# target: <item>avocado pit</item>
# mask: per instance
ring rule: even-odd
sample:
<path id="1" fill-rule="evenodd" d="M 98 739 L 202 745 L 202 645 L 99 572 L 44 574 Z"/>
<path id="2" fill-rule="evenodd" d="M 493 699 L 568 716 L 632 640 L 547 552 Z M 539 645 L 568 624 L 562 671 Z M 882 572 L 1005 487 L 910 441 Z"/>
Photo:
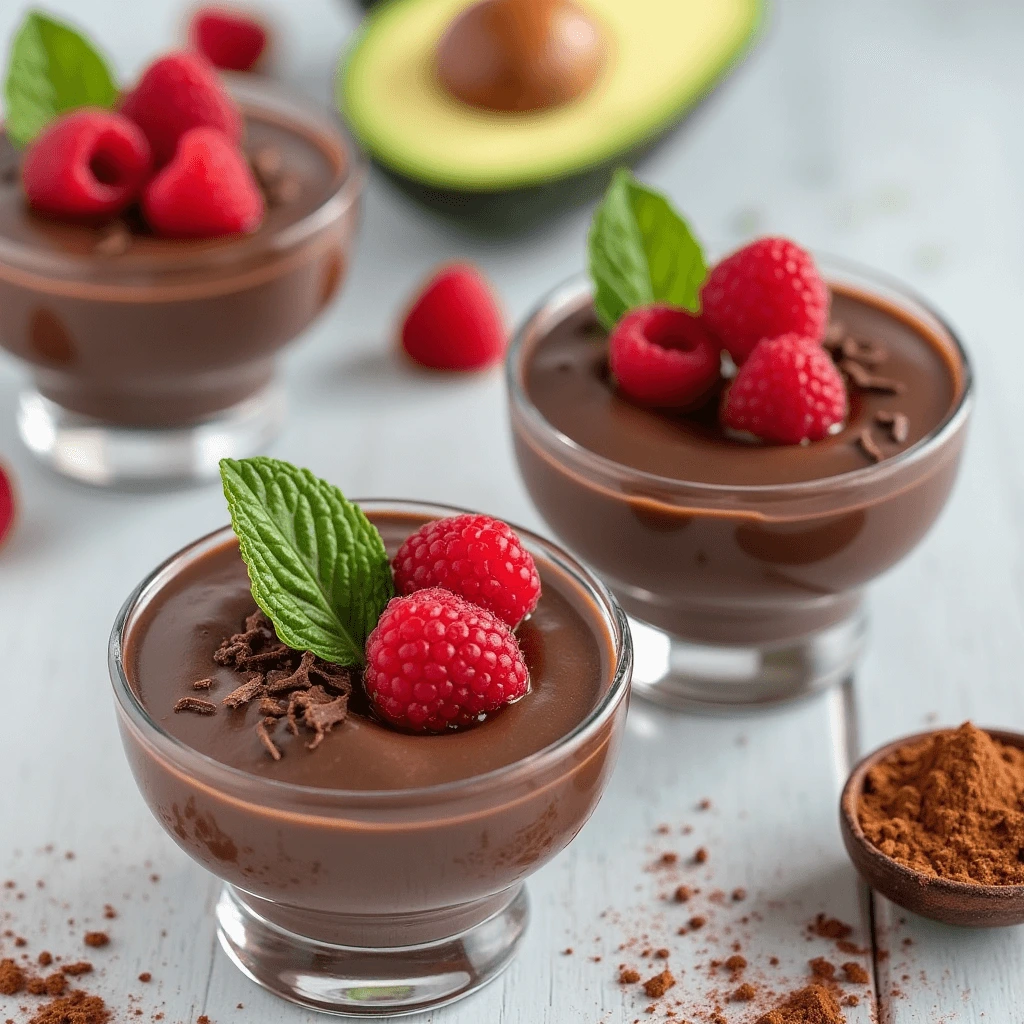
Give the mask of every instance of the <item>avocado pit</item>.
<path id="1" fill-rule="evenodd" d="M 458 16 L 443 35 L 436 51 L 437 74 L 444 89 L 457 100 L 480 109 L 509 113 L 545 110 L 560 106 L 584 95 L 593 87 L 604 66 L 607 48 L 600 26 L 573 0 L 481 0 Z"/>

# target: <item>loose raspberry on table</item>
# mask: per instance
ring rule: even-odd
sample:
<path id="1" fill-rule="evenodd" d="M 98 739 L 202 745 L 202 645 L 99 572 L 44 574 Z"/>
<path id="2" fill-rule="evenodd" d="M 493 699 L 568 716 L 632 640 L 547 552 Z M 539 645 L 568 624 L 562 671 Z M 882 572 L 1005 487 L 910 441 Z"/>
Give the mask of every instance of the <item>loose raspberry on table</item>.
<path id="1" fill-rule="evenodd" d="M 191 42 L 214 66 L 226 70 L 244 72 L 252 70 L 265 50 L 268 38 L 267 30 L 259 20 L 240 11 L 228 8 L 204 7 L 197 11 L 191 21 L 189 35 Z"/>
<path id="2" fill-rule="evenodd" d="M 264 210 L 263 198 L 248 163 L 234 143 L 220 132 L 211 128 L 195 128 L 183 134 L 174 160 L 157 173 L 143 191 L 142 206 L 146 220 L 156 233 L 163 236 L 202 238 L 255 231 L 260 226 Z"/>
<path id="3" fill-rule="evenodd" d="M 476 268 L 465 264 L 455 264 L 445 268 L 432 277 L 414 301 L 401 327 L 401 345 L 409 357 L 419 364 L 432 369 L 464 371 L 480 370 L 501 362 L 505 351 L 507 335 L 499 308 L 488 282 Z"/>
<path id="4" fill-rule="evenodd" d="M 529 689 L 528 669 L 516 639 L 507 626 L 492 613 L 442 588 L 430 588 L 391 600 L 367 641 L 364 686 L 375 711 L 392 725 L 418 732 L 439 732 L 467 726 L 523 696 Z"/>
<path id="5" fill-rule="evenodd" d="M 844 380 L 829 355 L 816 340 L 790 334 L 760 342 L 740 369 L 724 396 L 720 419 L 726 427 L 751 433 L 765 441 L 782 444 L 795 444 L 805 440 L 815 441 L 824 438 L 834 426 L 843 422 L 847 416 L 848 400 Z"/>
<path id="6" fill-rule="evenodd" d="M 22 184 L 29 205 L 37 211 L 54 217 L 84 219 L 107 217 L 118 213 L 135 200 L 151 171 L 152 155 L 146 137 L 134 123 L 118 113 L 97 108 L 80 108 L 55 119 L 37 136 L 26 152 L 22 169 Z"/>
<path id="7" fill-rule="evenodd" d="M 198 54 L 178 51 L 162 57 L 149 66 L 134 89 L 125 96 L 121 105 L 121 112 L 138 125 L 149 140 L 156 166 L 162 166 L 174 157 L 179 141 L 186 132 L 199 126 L 218 129 L 234 144 L 239 144 L 243 134 L 243 118 L 239 107 L 225 89 L 211 64 Z"/>
<path id="8" fill-rule="evenodd" d="M 14 487 L 10 472 L 0 463 L 0 545 L 2 545 L 12 531 L 16 515 L 16 501 Z"/>
<path id="9" fill-rule="evenodd" d="M 634 309 L 623 317 L 612 332 L 609 343 L 609 365 L 620 389 L 627 397 L 640 404 L 665 408 L 684 408 L 696 404 L 710 392 L 719 380 L 721 367 L 720 346 L 698 319 L 687 311 L 659 304 Z"/>
<path id="10" fill-rule="evenodd" d="M 740 366 L 760 340 L 792 333 L 817 341 L 823 340 L 828 321 L 829 292 L 810 253 L 786 238 L 767 237 L 753 242 L 724 259 L 711 270 L 701 292 L 701 319 Z"/>
<path id="11" fill-rule="evenodd" d="M 541 583 L 533 558 L 512 528 L 502 521 L 481 514 L 464 514 L 427 523 L 405 540 L 392 562 L 398 593 L 409 594 L 429 587 L 442 587 L 496 614 L 511 629 L 536 608 L 541 593 Z"/>

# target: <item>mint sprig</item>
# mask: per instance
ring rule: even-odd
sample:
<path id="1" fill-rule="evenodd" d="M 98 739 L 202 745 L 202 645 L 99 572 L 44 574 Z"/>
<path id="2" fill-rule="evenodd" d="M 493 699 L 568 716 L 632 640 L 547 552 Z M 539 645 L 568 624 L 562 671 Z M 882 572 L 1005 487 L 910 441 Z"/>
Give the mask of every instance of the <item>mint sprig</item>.
<path id="1" fill-rule="evenodd" d="M 697 313 L 700 308 L 700 289 L 707 275 L 707 266 L 701 245 L 688 226 L 663 195 L 644 186 L 625 168 L 616 171 L 606 194 L 594 217 L 589 235 L 589 271 L 595 286 L 595 306 L 600 323 L 609 331 L 631 309 L 653 303 L 662 303 Z"/>
<path id="2" fill-rule="evenodd" d="M 345 667 L 363 664 L 365 642 L 394 591 L 388 557 L 381 536 L 355 503 L 348 502 L 337 487 L 292 464 L 262 456 L 240 460 L 222 459 L 220 469 L 232 523 L 249 574 L 254 600 L 272 621 L 281 641 L 298 650 L 309 650 L 325 660 Z"/>
<path id="3" fill-rule="evenodd" d="M 113 76 L 106 62 L 89 41 L 70 26 L 38 11 L 31 11 L 13 38 L 4 88 L 6 132 L 17 146 L 26 146 L 54 119 L 62 113 L 84 106 L 113 107 L 119 95 Z"/>

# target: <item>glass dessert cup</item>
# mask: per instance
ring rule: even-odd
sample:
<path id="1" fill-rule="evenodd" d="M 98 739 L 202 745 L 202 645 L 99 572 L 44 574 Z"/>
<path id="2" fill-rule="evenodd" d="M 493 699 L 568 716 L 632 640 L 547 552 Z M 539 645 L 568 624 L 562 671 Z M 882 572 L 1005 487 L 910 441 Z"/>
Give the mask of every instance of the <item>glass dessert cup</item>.
<path id="1" fill-rule="evenodd" d="M 774 485 L 689 482 L 642 471 L 587 450 L 549 422 L 527 394 L 526 375 L 531 353 L 553 328 L 590 307 L 593 292 L 588 280 L 576 278 L 551 292 L 520 328 L 508 354 L 507 374 L 512 432 L 520 472 L 536 506 L 556 535 L 606 582 L 628 614 L 635 647 L 634 691 L 653 701 L 677 709 L 710 709 L 770 704 L 803 696 L 850 678 L 866 639 L 863 587 L 908 554 L 926 533 L 945 504 L 956 475 L 973 399 L 971 367 L 958 338 L 934 311 L 895 282 L 843 261 L 820 259 L 826 280 L 882 301 L 940 337 L 959 373 L 960 391 L 945 419 L 920 441 L 894 456 L 860 469 L 818 479 Z"/>
<path id="2" fill-rule="evenodd" d="M 110 641 L 109 662 L 123 744 L 135 778 L 154 815 L 187 854 L 225 882 L 216 910 L 219 939 L 228 956 L 248 977 L 284 998 L 312 1008 L 352 1016 L 389 1016 L 420 1011 L 464 997 L 493 979 L 510 963 L 528 925 L 528 903 L 523 881 L 567 845 L 591 815 L 611 774 L 625 722 L 633 654 L 625 617 L 612 596 L 588 571 L 553 545 L 525 531 L 518 531 L 545 578 L 557 580 L 591 607 L 610 656 L 606 686 L 580 723 L 555 743 L 499 769 L 455 782 L 398 790 L 344 790 L 298 785 L 248 773 L 197 752 L 162 728 L 139 699 L 121 662 L 128 635 L 158 593 L 177 575 L 234 537 L 226 528 L 193 543 L 156 569 L 131 595 L 117 618 Z M 434 520 L 462 510 L 397 501 L 361 501 L 366 514 L 396 512 Z"/>
<path id="3" fill-rule="evenodd" d="M 20 395 L 16 421 L 22 441 L 44 464 L 65 475 L 96 486 L 154 485 L 214 479 L 220 457 L 243 457 L 263 451 L 283 425 L 286 403 L 275 369 L 279 351 L 309 326 L 335 296 L 345 276 L 358 223 L 365 166 L 332 115 L 255 76 L 228 76 L 230 90 L 244 109 L 250 126 L 290 143 L 298 174 L 305 174 L 308 191 L 291 208 L 269 209 L 263 228 L 253 235 L 199 240 L 161 240 L 134 234 L 124 251 L 104 252 L 100 229 L 43 220 L 24 213 L 21 195 L 8 194 L 3 215 L 11 230 L 0 230 L 0 346 L 29 365 L 31 382 Z"/>

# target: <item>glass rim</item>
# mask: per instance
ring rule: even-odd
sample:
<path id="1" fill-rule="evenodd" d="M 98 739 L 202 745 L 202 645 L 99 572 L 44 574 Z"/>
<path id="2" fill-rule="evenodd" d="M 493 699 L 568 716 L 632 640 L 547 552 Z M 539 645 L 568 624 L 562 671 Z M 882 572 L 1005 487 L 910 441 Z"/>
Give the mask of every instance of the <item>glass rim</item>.
<path id="1" fill-rule="evenodd" d="M 613 655 L 609 685 L 584 718 L 571 730 L 551 744 L 523 758 L 480 774 L 449 782 L 403 789 L 367 790 L 312 786 L 267 778 L 227 764 L 197 750 L 167 731 L 153 718 L 128 681 L 122 657 L 125 634 L 152 597 L 173 577 L 181 566 L 235 538 L 231 525 L 223 526 L 191 542 L 160 563 L 133 589 L 117 614 L 108 642 L 108 669 L 117 704 L 150 745 L 155 741 L 173 756 L 178 768 L 199 763 L 203 769 L 202 779 L 219 776 L 234 783 L 255 781 L 277 796 L 296 795 L 307 800 L 379 807 L 434 801 L 444 797 L 463 798 L 525 773 L 544 770 L 570 749 L 577 748 L 602 729 L 628 694 L 633 662 L 632 640 L 625 614 L 608 588 L 579 561 L 551 542 L 529 530 L 510 523 L 532 553 L 541 555 L 579 586 L 597 608 L 610 640 Z M 403 499 L 353 499 L 365 511 L 400 511 L 435 519 L 469 512 L 463 508 Z"/>
<path id="2" fill-rule="evenodd" d="M 703 496 L 720 499 L 793 498 L 807 497 L 823 489 L 848 491 L 892 476 L 917 463 L 954 436 L 969 414 L 974 398 L 975 379 L 972 364 L 958 332 L 924 297 L 894 277 L 845 258 L 815 252 L 827 284 L 832 284 L 844 273 L 858 278 L 862 286 L 886 289 L 903 300 L 913 303 L 943 331 L 951 344 L 951 354 L 959 360 L 962 373 L 961 393 L 937 426 L 911 446 L 883 461 L 841 474 L 781 484 L 725 484 L 682 480 L 631 467 L 589 450 L 553 426 L 532 401 L 523 382 L 524 355 L 531 326 L 545 313 L 557 320 L 561 314 L 574 311 L 581 301 L 593 293 L 588 274 L 580 272 L 549 290 L 529 312 L 517 328 L 510 343 L 505 362 L 505 379 L 512 409 L 525 418 L 530 431 L 542 439 L 554 442 L 555 454 L 578 466 L 595 472 L 602 479 L 614 478 L 632 485 L 642 485 L 661 496 Z"/>
<path id="3" fill-rule="evenodd" d="M 341 217 L 361 195 L 368 172 L 367 161 L 345 125 L 329 106 L 316 102 L 293 88 L 260 76 L 236 72 L 220 72 L 233 96 L 242 104 L 263 105 L 271 113 L 292 113 L 304 127 L 318 126 L 334 135 L 333 141 L 344 154 L 345 163 L 332 181 L 330 192 L 314 209 L 270 235 L 231 238 L 227 244 L 198 251 L 185 264 L 172 253 L 147 255 L 143 262 L 124 269 L 115 261 L 98 261 L 92 254 L 42 253 L 36 247 L 0 237 L 0 268 L 9 267 L 12 271 L 44 281 L 58 281 L 99 298 L 109 288 L 132 290 L 135 286 L 128 279 L 141 271 L 147 274 L 170 272 L 189 274 L 214 270 L 243 272 L 248 262 L 266 253 L 290 251 Z M 158 279 L 146 287 L 159 289 L 163 283 Z M 165 286 L 177 287 L 177 281 Z"/>

